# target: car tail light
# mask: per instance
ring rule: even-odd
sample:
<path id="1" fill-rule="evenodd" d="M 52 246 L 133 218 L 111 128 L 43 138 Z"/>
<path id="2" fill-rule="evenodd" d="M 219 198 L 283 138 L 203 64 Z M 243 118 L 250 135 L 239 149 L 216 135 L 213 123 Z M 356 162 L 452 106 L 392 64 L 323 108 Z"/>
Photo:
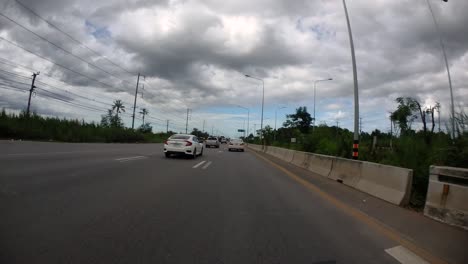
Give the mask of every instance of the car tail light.
<path id="1" fill-rule="evenodd" d="M 192 142 L 188 141 L 186 141 L 186 145 L 184 146 L 191 146 L 192 144 Z"/>
<path id="2" fill-rule="evenodd" d="M 168 140 L 165 140 L 164 143 L 165 144 L 167 145 L 168 144 Z"/>

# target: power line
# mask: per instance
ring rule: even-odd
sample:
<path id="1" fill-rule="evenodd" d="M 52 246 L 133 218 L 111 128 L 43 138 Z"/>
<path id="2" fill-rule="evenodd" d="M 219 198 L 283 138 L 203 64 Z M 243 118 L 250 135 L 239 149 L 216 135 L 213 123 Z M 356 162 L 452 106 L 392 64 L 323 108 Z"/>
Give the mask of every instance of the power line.
<path id="1" fill-rule="evenodd" d="M 170 116 L 175 117 L 181 120 L 181 121 L 185 119 L 183 117 L 172 114 L 170 112 L 155 108 L 151 107 L 147 107 L 156 112 L 161 112 L 166 114 L 166 116 Z M 8 42 L 9 43 L 19 47 L 33 54 L 52 63 L 57 65 L 56 63 L 45 58 L 18 45 L 1 37 L 0 38 Z M 64 91 L 66 92 L 74 95 L 81 98 L 92 101 L 97 102 L 108 105 L 107 103 L 98 101 L 97 100 L 88 98 L 68 91 Z M 3 71 L 6 73 L 11 74 L 17 77 L 28 79 L 30 78 L 23 76 L 19 74 L 13 73 L 7 71 Z M 8 65 L 10 65 L 19 66 L 25 69 L 31 69 L 27 67 L 22 65 L 19 65 L 10 61 L 12 63 L 4 63 Z M 61 89 L 57 87 L 47 83 L 41 81 L 42 84 L 53 88 L 59 89 Z M 161 119 L 156 117 L 150 117 L 150 119 L 161 121 L 165 122 L 165 119 Z M 177 126 L 181 128 L 184 126 L 179 123 L 173 122 L 171 123 L 176 124 L 177 124 Z M 68 67 L 64 67 L 64 68 L 71 71 L 83 76 L 82 74 L 79 73 L 67 68 Z M 48 77 L 56 81 L 63 82 L 59 80 L 51 77 Z M 201 122 L 201 121 L 195 118 L 193 118 L 197 121 Z M 177 110 L 172 107 L 167 108 L 172 109 Z M 62 65 L 58 65 L 62 67 L 64 66 Z M 25 85 L 27 84 L 25 83 L 21 83 Z M 107 84 L 103 83 L 103 84 L 107 86 Z M 6 60 L 7 59 L 1 58 L 2 59 Z"/>
<path id="2" fill-rule="evenodd" d="M 93 53 L 98 56 L 105 59 L 106 60 L 113 65 L 132 75 L 135 75 L 121 66 L 115 63 L 103 55 L 96 51 L 92 49 L 69 34 L 60 29 L 59 27 L 49 21 L 38 14 L 33 10 L 25 5 L 21 2 L 17 0 L 14 1 L 18 3 L 18 4 L 48 24 L 48 25 L 57 30 L 72 40 Z"/>
<path id="3" fill-rule="evenodd" d="M 0 88 L 3 89 L 15 91 L 18 91 L 27 92 L 27 89 L 23 89 L 18 87 L 12 86 L 7 86 L 3 84 L 0 83 Z"/>
<path id="4" fill-rule="evenodd" d="M 6 19 L 15 24 L 34 35 L 44 41 L 50 44 L 64 52 L 69 55 L 105 73 L 123 82 L 128 82 L 128 81 L 120 79 L 120 78 L 116 76 L 112 73 L 88 61 L 78 56 L 55 43 L 40 35 L 29 29 L 25 26 L 19 23 L 1 12 L 0 11 L 0 16 L 4 17 Z"/>
<path id="5" fill-rule="evenodd" d="M 166 115 L 178 118 L 182 120 L 184 120 L 184 118 L 180 116 L 177 116 L 161 109 L 154 108 L 152 107 L 148 107 L 152 110 L 157 110 L 154 112 L 161 112 L 166 114 Z M 10 63 L 5 63 L 1 61 L 0 62 L 11 66 L 18 66 L 25 69 L 30 70 L 34 70 L 30 68 L 23 65 L 21 65 L 0 57 L 1 60 L 5 60 L 9 62 Z M 54 78 L 49 75 L 48 74 L 49 78 L 61 82 L 63 81 Z M 41 56 L 26 50 L 27 51 L 33 54 L 42 58 Z M 9 42 L 11 41 L 5 40 L 8 42 L 14 45 L 16 44 Z M 55 64 L 56 63 L 49 61 L 51 60 L 45 59 L 48 61 Z M 163 119 L 158 119 L 161 121 L 166 121 Z M 108 99 L 113 100 L 115 99 L 110 98 L 106 98 Z M 53 86 L 49 84 L 46 85 L 54 87 Z M 173 109 L 175 109 L 171 107 L 169 107 L 167 108 Z M 27 78 L 25 77 L 23 76 L 23 78 Z M 28 77 L 27 77 L 28 79 L 30 78 Z"/>
<path id="6" fill-rule="evenodd" d="M 25 50 L 25 51 L 34 55 L 55 65 L 65 69 L 76 74 L 86 78 L 95 82 L 103 85 L 110 88 L 114 88 L 115 87 L 111 85 L 98 80 L 94 78 L 81 73 L 69 68 L 68 67 L 61 64 L 53 61 L 26 48 L 18 44 L 4 38 L 0 36 L 0 39 L 7 42 L 8 43 L 21 49 Z"/>

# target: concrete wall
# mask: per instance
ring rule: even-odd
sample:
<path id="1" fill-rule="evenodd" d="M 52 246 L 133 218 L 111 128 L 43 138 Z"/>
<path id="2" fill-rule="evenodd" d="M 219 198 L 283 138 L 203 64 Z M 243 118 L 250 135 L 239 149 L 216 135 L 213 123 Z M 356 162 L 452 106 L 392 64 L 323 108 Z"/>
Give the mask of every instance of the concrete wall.
<path id="1" fill-rule="evenodd" d="M 375 196 L 395 204 L 399 204 L 404 205 L 409 203 L 412 183 L 412 171 L 404 168 L 397 167 L 368 162 L 361 162 L 361 177 L 354 188 Z"/>
<path id="2" fill-rule="evenodd" d="M 262 151 L 277 158 L 308 170 L 317 174 L 339 182 L 394 204 L 402 206 L 408 204 L 410 195 L 412 179 L 412 170 L 403 168 L 383 165 L 374 163 L 352 160 L 329 156 L 303 152 L 270 146 L 265 149 L 258 145 L 249 144 L 249 147 L 257 151 Z"/>
<path id="3" fill-rule="evenodd" d="M 294 151 L 293 152 L 293 157 L 291 161 L 291 163 L 297 166 L 301 167 L 305 167 L 305 163 L 307 155 L 307 153 L 306 152 Z"/>
<path id="4" fill-rule="evenodd" d="M 334 159 L 332 157 L 328 156 L 309 153 L 307 155 L 305 168 L 312 172 L 320 175 L 325 177 L 329 177 L 332 167 Z"/>
<path id="5" fill-rule="evenodd" d="M 339 181 L 348 186 L 355 187 L 357 184 L 361 177 L 362 161 L 351 160 L 342 158 L 334 158 L 331 172 L 328 177 L 333 180 Z"/>
<path id="6" fill-rule="evenodd" d="M 424 211 L 424 214 L 429 217 L 449 224 L 459 226 L 468 230 L 468 169 L 449 167 L 430 166 L 430 176 L 428 189 Z"/>

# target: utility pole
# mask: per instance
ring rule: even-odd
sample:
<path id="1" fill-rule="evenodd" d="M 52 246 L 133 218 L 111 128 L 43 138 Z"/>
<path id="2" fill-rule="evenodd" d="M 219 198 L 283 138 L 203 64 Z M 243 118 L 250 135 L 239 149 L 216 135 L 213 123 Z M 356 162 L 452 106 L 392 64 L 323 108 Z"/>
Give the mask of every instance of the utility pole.
<path id="1" fill-rule="evenodd" d="M 211 136 L 213 136 L 214 132 L 214 126 L 212 126 L 211 132 Z"/>
<path id="2" fill-rule="evenodd" d="M 204 134 L 205 130 L 205 121 L 207 120 L 203 120 L 203 124 L 202 131 Z"/>
<path id="3" fill-rule="evenodd" d="M 188 126 L 189 114 L 190 110 L 191 109 L 187 108 L 186 123 L 186 135 L 188 132 Z"/>
<path id="4" fill-rule="evenodd" d="M 135 112 L 136 108 L 137 97 L 138 93 L 139 83 L 140 76 L 143 76 L 144 79 L 146 77 L 142 75 L 139 74 L 141 73 L 138 73 L 136 88 L 135 92 L 134 103 L 133 109 L 132 122 L 132 129 L 134 129 Z"/>
<path id="5" fill-rule="evenodd" d="M 38 74 L 39 76 L 40 72 L 36 72 L 38 73 L 33 73 L 32 77 L 32 81 L 31 86 L 29 93 L 29 97 L 28 102 L 26 115 L 29 116 L 30 112 L 31 97 L 34 90 L 34 88 L 36 88 L 35 84 L 35 80 Z"/>
<path id="6" fill-rule="evenodd" d="M 168 131 L 169 124 L 169 120 L 166 120 L 166 134 L 168 134 L 168 133 L 169 129 Z"/>

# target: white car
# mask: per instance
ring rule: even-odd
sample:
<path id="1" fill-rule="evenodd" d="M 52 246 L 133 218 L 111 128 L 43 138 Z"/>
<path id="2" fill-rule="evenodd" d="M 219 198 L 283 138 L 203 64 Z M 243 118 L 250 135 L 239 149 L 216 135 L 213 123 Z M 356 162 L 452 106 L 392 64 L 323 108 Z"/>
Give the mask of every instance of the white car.
<path id="1" fill-rule="evenodd" d="M 205 146 L 208 148 L 211 148 L 212 146 L 216 148 L 219 148 L 220 146 L 220 142 L 217 137 L 211 137 L 213 136 L 209 137 L 208 138 L 205 142 Z"/>
<path id="2" fill-rule="evenodd" d="M 175 134 L 167 139 L 164 143 L 164 152 L 166 157 L 170 157 L 172 153 L 173 154 L 181 154 L 188 155 L 193 158 L 196 158 L 196 156 L 202 156 L 204 148 L 203 145 L 196 136 L 187 134 Z"/>
<path id="3" fill-rule="evenodd" d="M 231 139 L 228 144 L 228 150 L 231 151 L 233 150 L 240 151 L 244 152 L 244 145 L 245 145 L 242 139 Z"/>

